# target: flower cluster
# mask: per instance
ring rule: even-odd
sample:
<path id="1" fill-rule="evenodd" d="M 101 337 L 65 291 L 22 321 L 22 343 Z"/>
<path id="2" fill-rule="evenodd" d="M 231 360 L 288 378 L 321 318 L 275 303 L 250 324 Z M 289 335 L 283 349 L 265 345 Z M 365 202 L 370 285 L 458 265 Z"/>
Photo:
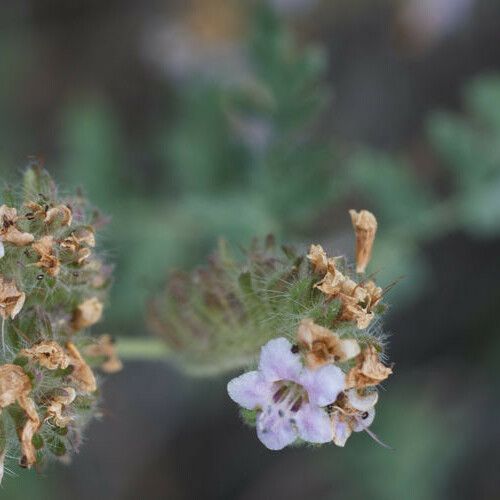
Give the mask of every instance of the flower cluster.
<path id="1" fill-rule="evenodd" d="M 111 278 L 111 267 L 105 264 L 95 252 L 96 232 L 102 225 L 103 219 L 80 194 L 61 199 L 52 180 L 44 170 L 36 165 L 26 171 L 21 192 L 6 189 L 0 208 L 0 313 L 1 319 L 0 369 L 0 482 L 3 475 L 5 457 L 18 457 L 22 467 L 40 466 L 51 457 L 63 458 L 78 449 L 86 423 L 98 413 L 99 381 L 92 368 L 102 366 L 103 371 L 112 372 L 120 368 L 110 337 L 93 338 L 85 331 L 100 321 Z"/>
<path id="2" fill-rule="evenodd" d="M 261 349 L 258 369 L 244 374 L 230 381 L 228 385 L 229 396 L 242 407 L 242 415 L 247 422 L 256 425 L 258 438 L 270 450 L 279 450 L 294 443 L 332 443 L 342 447 L 353 432 L 365 431 L 378 441 L 378 439 L 369 428 L 374 421 L 376 404 L 378 400 L 377 386 L 389 377 L 393 370 L 381 362 L 381 356 L 384 346 L 378 329 L 371 328 L 380 312 L 383 290 L 371 280 L 355 279 L 343 263 L 344 258 L 330 258 L 320 245 L 311 245 L 307 258 L 310 263 L 309 272 L 313 279 L 302 283 L 313 306 L 305 304 L 298 316 L 298 326 L 293 341 L 280 336 L 268 341 Z M 366 211 L 350 211 L 356 234 L 356 268 L 359 274 L 364 272 L 370 259 L 377 224 L 374 216 Z"/>

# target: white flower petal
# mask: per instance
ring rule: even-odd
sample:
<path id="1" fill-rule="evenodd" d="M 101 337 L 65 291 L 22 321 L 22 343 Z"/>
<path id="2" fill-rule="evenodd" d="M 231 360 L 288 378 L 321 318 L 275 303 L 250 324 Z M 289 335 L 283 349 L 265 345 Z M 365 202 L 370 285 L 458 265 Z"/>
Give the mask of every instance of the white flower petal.
<path id="1" fill-rule="evenodd" d="M 368 411 L 373 408 L 376 404 L 378 400 L 378 392 L 374 391 L 362 396 L 358 393 L 356 389 L 351 389 L 346 392 L 349 403 L 351 407 L 359 411 L 364 412 Z"/>
<path id="2" fill-rule="evenodd" d="M 265 411 L 261 412 L 257 419 L 257 434 L 260 441 L 269 449 L 275 451 L 281 450 L 294 442 L 297 438 L 297 432 L 293 425 L 288 419 L 281 416 L 276 408 L 268 407 Z"/>
<path id="3" fill-rule="evenodd" d="M 280 380 L 284 380 L 297 381 L 302 368 L 302 364 L 299 355 L 292 353 L 292 345 L 286 338 L 277 338 L 268 342 L 261 350 L 259 369 L 267 381 L 274 382 Z"/>
<path id="4" fill-rule="evenodd" d="M 342 353 L 341 360 L 344 361 L 351 359 L 357 356 L 361 351 L 360 347 L 357 341 L 353 339 L 342 339 L 340 342 Z"/>
<path id="5" fill-rule="evenodd" d="M 345 375 L 340 368 L 333 365 L 326 365 L 316 370 L 303 369 L 299 382 L 307 391 L 310 403 L 319 406 L 326 406 L 332 403 L 336 400 L 339 393 L 345 389 Z"/>
<path id="6" fill-rule="evenodd" d="M 374 420 L 375 416 L 375 410 L 376 409 L 372 408 L 366 411 L 363 415 L 355 417 L 353 419 L 352 427 L 355 432 L 360 432 L 365 430 L 370 427 Z"/>
<path id="7" fill-rule="evenodd" d="M 0 259 L 4 257 L 5 253 L 5 249 L 2 241 L 0 241 Z"/>
<path id="8" fill-rule="evenodd" d="M 307 403 L 298 411 L 295 417 L 297 427 L 300 437 L 307 442 L 316 443 L 326 443 L 332 441 L 333 435 L 332 425 L 329 417 L 325 410 Z"/>
<path id="9" fill-rule="evenodd" d="M 260 373 L 256 371 L 252 371 L 235 378 L 230 381 L 227 386 L 228 393 L 231 399 L 244 408 L 252 410 L 262 406 L 267 402 L 270 396 L 271 388 L 269 384 L 263 379 Z"/>

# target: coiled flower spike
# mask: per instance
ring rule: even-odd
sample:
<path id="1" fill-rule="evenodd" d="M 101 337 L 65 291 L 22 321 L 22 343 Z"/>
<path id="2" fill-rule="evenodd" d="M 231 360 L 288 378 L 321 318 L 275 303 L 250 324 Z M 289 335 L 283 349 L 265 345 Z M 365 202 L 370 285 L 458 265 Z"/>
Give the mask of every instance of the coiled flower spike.
<path id="1" fill-rule="evenodd" d="M 4 472 L 4 460 L 16 458 L 22 467 L 41 466 L 52 458 L 66 458 L 79 448 L 85 426 L 93 417 L 98 416 L 99 380 L 93 370 L 115 357 L 109 344 L 109 335 L 96 340 L 86 331 L 100 320 L 111 281 L 111 269 L 95 252 L 95 235 L 104 220 L 82 195 L 61 198 L 51 177 L 39 165 L 34 165 L 25 172 L 23 186 L 19 190 L 7 189 L 0 204 L 0 309 L 1 333 L 0 356 L 0 482 Z M 120 369 L 119 363 L 116 359 L 108 368 Z"/>
<path id="2" fill-rule="evenodd" d="M 363 275 L 371 256 L 378 221 L 369 211 L 350 212 L 356 235 L 356 273 L 343 257 L 329 257 L 320 244 L 311 245 L 308 254 L 301 254 L 289 247 L 278 248 L 271 236 L 262 244 L 256 241 L 239 260 L 223 242 L 206 267 L 189 274 L 175 272 L 169 280 L 165 296 L 158 297 L 151 303 L 149 320 L 153 328 L 167 343 L 171 357 L 182 369 L 197 376 L 220 374 L 237 368 L 259 365 L 257 369 L 235 378 L 228 383 L 228 395 L 240 405 L 243 421 L 257 428 L 257 436 L 268 449 L 278 450 L 295 443 L 333 443 L 343 447 L 352 432 L 364 431 L 380 442 L 369 428 L 374 420 L 378 397 L 377 386 L 390 376 L 392 369 L 382 363 L 386 339 L 381 328 L 381 317 L 387 307 L 383 302 L 385 291 Z"/>

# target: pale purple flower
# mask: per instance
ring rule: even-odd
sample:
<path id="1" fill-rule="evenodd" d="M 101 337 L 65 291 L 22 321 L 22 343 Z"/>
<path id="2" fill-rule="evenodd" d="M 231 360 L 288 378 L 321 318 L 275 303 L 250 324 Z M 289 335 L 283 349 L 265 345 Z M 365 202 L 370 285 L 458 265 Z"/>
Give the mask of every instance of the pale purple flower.
<path id="1" fill-rule="evenodd" d="M 228 385 L 229 396 L 243 408 L 259 411 L 257 418 L 257 433 L 261 442 L 270 450 L 280 450 L 291 444 L 298 438 L 311 443 L 329 443 L 333 437 L 332 424 L 326 411 L 322 408 L 334 402 L 345 386 L 345 376 L 341 369 L 333 365 L 326 365 L 316 370 L 311 370 L 303 366 L 299 354 L 293 352 L 292 344 L 284 338 L 278 338 L 270 341 L 262 348 L 258 370 L 246 373 L 230 381 Z"/>

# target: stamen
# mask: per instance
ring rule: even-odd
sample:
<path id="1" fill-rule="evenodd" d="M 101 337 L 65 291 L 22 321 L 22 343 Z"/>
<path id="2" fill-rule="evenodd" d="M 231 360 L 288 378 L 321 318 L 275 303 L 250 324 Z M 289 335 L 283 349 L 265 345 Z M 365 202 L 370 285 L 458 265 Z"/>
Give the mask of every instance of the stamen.
<path id="1" fill-rule="evenodd" d="M 302 396 L 299 396 L 295 401 L 292 406 L 291 405 L 290 411 L 295 413 L 299 411 L 300 407 L 302 406 L 303 400 Z"/>
<path id="2" fill-rule="evenodd" d="M 274 403 L 277 403 L 283 399 L 283 398 L 286 394 L 288 390 L 288 386 L 284 385 L 280 387 L 274 395 L 273 398 Z"/>

